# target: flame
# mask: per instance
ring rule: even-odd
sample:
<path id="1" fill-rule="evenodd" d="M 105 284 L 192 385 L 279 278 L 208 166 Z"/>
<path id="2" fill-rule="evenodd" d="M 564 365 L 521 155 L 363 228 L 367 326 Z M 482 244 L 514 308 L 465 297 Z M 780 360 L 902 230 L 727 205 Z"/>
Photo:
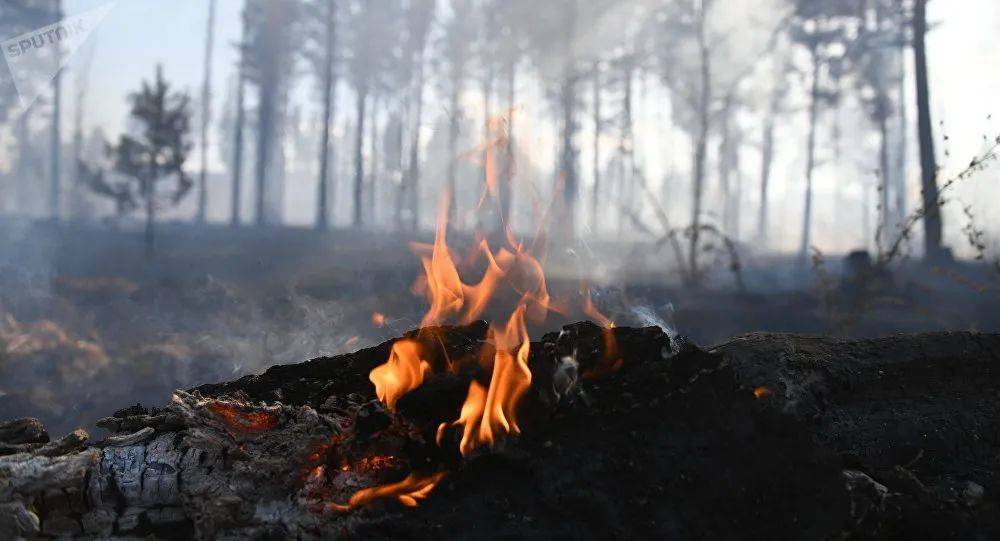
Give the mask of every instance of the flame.
<path id="1" fill-rule="evenodd" d="M 591 371 L 582 376 L 588 379 L 597 378 L 620 369 L 623 361 L 620 355 L 614 331 L 615 323 L 597 309 L 592 300 L 591 289 L 587 286 L 583 297 L 582 310 L 586 315 L 603 328 L 602 332 L 604 345 L 601 363 Z"/>
<path id="2" fill-rule="evenodd" d="M 493 371 L 488 391 L 474 379 L 471 383 L 459 417 L 456 421 L 440 425 L 436 436 L 439 446 L 445 430 L 449 426 L 463 426 L 463 432 L 459 447 L 462 456 L 467 456 L 478 447 L 483 445 L 492 446 L 501 437 L 507 434 L 519 434 L 520 430 L 516 420 L 516 409 L 521 399 L 530 386 L 532 376 L 527 364 L 530 351 L 530 343 L 524 318 L 526 308 L 523 304 L 518 306 L 508 322 L 502 328 L 490 327 L 489 339 L 494 345 Z"/>
<path id="3" fill-rule="evenodd" d="M 425 376 L 430 370 L 430 365 L 422 359 L 419 342 L 408 339 L 402 339 L 393 343 L 389 359 L 383 364 L 372 370 L 369 376 L 370 381 L 375 385 L 377 397 L 386 405 L 389 410 L 394 412 L 396 403 L 401 396 L 418 387 L 423 381 Z"/>
<path id="4" fill-rule="evenodd" d="M 767 387 L 763 386 L 757 386 L 753 391 L 754 397 L 757 399 L 765 398 L 773 394 L 773 391 Z"/>
<path id="5" fill-rule="evenodd" d="M 417 506 L 419 500 L 423 499 L 446 477 L 446 472 L 440 471 L 430 475 L 415 473 L 411 473 L 404 479 L 398 482 L 362 489 L 352 495 L 347 504 L 330 503 L 326 504 L 327 510 L 344 512 L 367 504 L 378 499 L 395 499 L 404 506 L 411 507 Z"/>

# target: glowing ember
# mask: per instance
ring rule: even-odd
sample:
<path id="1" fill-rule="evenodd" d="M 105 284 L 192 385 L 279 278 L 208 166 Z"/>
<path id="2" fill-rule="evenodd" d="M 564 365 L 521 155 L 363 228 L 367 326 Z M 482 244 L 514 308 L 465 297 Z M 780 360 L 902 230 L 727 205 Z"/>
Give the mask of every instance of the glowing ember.
<path id="1" fill-rule="evenodd" d="M 395 411 L 395 404 L 401 396 L 418 387 L 423 381 L 425 375 L 430 369 L 430 365 L 421 358 L 419 342 L 407 339 L 403 339 L 394 342 L 388 361 L 372 370 L 369 376 L 370 381 L 375 385 L 377 397 L 387 406 L 390 411 Z"/>
<path id="2" fill-rule="evenodd" d="M 223 402 L 214 401 L 207 404 L 207 408 L 215 414 L 233 431 L 238 433 L 259 432 L 274 429 L 278 423 L 277 416 L 271 413 L 262 411 L 247 411 L 235 405 Z"/>
<path id="3" fill-rule="evenodd" d="M 762 386 L 758 386 L 752 391 L 756 399 L 759 399 L 770 396 L 774 393 L 767 387 Z"/>

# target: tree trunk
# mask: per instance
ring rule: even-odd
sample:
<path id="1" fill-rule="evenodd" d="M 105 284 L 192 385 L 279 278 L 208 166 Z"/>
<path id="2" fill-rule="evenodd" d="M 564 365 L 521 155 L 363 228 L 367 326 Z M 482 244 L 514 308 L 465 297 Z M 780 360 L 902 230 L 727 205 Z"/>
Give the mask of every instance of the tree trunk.
<path id="1" fill-rule="evenodd" d="M 452 90 L 449 100 L 450 107 L 446 175 L 446 195 L 448 202 L 448 219 L 449 229 L 455 229 L 458 225 L 455 220 L 458 213 L 457 204 L 458 200 L 457 189 L 457 149 L 459 126 L 460 110 L 458 81 L 452 80 Z"/>
<path id="2" fill-rule="evenodd" d="M 701 222 L 701 212 L 705 173 L 710 114 L 711 80 L 710 52 L 707 45 L 705 33 L 705 9 L 704 4 L 698 16 L 698 40 L 700 59 L 700 92 L 697 115 L 698 123 L 693 155 L 692 179 L 693 196 L 692 201 L 692 212 L 689 236 L 690 241 L 689 248 L 688 276 L 696 285 L 700 278 L 698 263 L 698 252 Z"/>
<path id="3" fill-rule="evenodd" d="M 336 84 L 334 72 L 336 33 L 335 4 L 334 0 L 327 0 L 326 5 L 327 9 L 325 54 L 323 70 L 323 116 L 321 140 L 317 203 L 317 210 L 316 229 L 327 230 L 329 219 L 329 160 L 331 151 L 330 144 L 330 132 L 333 122 Z"/>
<path id="4" fill-rule="evenodd" d="M 364 175 L 363 152 L 365 117 L 367 88 L 363 83 L 356 88 L 356 122 L 354 168 L 354 186 L 353 195 L 354 203 L 352 224 L 356 227 L 363 225 L 363 193 Z"/>
<path id="5" fill-rule="evenodd" d="M 720 116 L 720 129 L 717 160 L 722 210 L 722 230 L 728 235 L 732 235 L 731 223 L 732 219 L 731 210 L 732 189 L 731 182 L 731 176 L 732 166 L 730 153 L 731 137 L 731 124 L 730 117 L 733 99 L 731 95 L 725 97 Z"/>
<path id="6" fill-rule="evenodd" d="M 594 128 L 592 165 L 593 186 L 591 192 L 591 209 L 590 226 L 593 233 L 597 232 L 599 228 L 599 204 L 601 193 L 601 173 L 600 138 L 602 129 L 601 108 L 601 85 L 600 62 L 595 62 L 593 68 L 592 91 L 592 120 Z"/>
<path id="7" fill-rule="evenodd" d="M 562 118 L 562 147 L 560 169 L 562 188 L 562 204 L 561 239 L 566 242 L 570 242 L 574 238 L 576 230 L 575 225 L 576 204 L 578 193 L 578 182 L 576 170 L 576 150 L 574 146 L 574 137 L 576 129 L 575 116 L 575 75 L 571 68 L 567 68 L 562 85 L 561 96 Z"/>
<path id="8" fill-rule="evenodd" d="M 922 187 L 925 259 L 929 261 L 939 261 L 944 255 L 942 244 L 942 220 L 940 210 L 936 163 L 930 111 L 928 73 L 925 43 L 925 37 L 927 28 L 926 17 L 926 0 L 915 0 L 913 19 L 913 40 L 918 118 L 918 126 Z"/>
<path id="9" fill-rule="evenodd" d="M 424 90 L 424 44 L 422 39 L 415 60 L 416 79 L 414 91 L 415 108 L 412 129 L 412 139 L 411 143 L 408 170 L 408 188 L 410 219 L 411 229 L 415 231 L 419 229 L 420 219 L 420 156 L 422 117 Z"/>
<path id="10" fill-rule="evenodd" d="M 877 121 L 879 136 L 879 211 L 878 240 L 879 246 L 887 246 L 891 241 L 891 215 L 889 203 L 891 186 L 890 181 L 888 139 L 888 125 L 885 114 L 880 114 Z"/>
<path id="11" fill-rule="evenodd" d="M 811 244 L 812 196 L 813 175 L 815 166 L 815 150 L 816 128 L 818 113 L 820 66 L 819 53 L 814 46 L 811 50 L 812 64 L 812 80 L 810 93 L 809 118 L 809 128 L 807 140 L 806 173 L 806 182 L 804 198 L 803 226 L 799 254 L 800 263 L 805 264 Z"/>
<path id="12" fill-rule="evenodd" d="M 53 220 L 58 221 L 61 216 L 61 208 L 62 190 L 60 174 L 61 162 L 61 78 L 58 68 L 62 53 L 57 42 L 55 52 L 56 73 L 52 80 L 53 90 L 53 103 L 51 125 L 50 171 L 51 179 L 50 202 L 50 213 Z M 60 21 L 63 17 L 62 0 L 55 0 L 54 22 Z"/>
<path id="13" fill-rule="evenodd" d="M 513 195 L 513 177 L 516 165 L 514 131 L 516 91 L 516 60 L 509 60 L 507 67 L 507 83 L 508 87 L 507 104 L 507 112 L 508 116 L 506 146 L 504 153 L 505 158 L 499 184 L 500 216 L 507 228 L 513 230 L 511 210 Z"/>
<path id="14" fill-rule="evenodd" d="M 905 85 L 906 81 L 905 74 L 905 60 L 904 45 L 900 45 L 900 49 L 897 53 L 899 69 L 899 85 L 897 103 L 897 144 L 895 160 L 895 196 L 896 200 L 894 211 L 897 223 L 903 221 L 907 213 L 906 197 L 907 187 L 907 157 L 908 127 Z"/>
<path id="15" fill-rule="evenodd" d="M 370 150 L 369 159 L 368 190 L 365 197 L 366 205 L 366 221 L 373 226 L 377 225 L 376 207 L 377 191 L 379 184 L 378 177 L 379 173 L 378 132 L 378 115 L 380 102 L 378 94 L 373 94 L 371 101 L 370 119 L 369 126 L 370 136 L 369 146 Z"/>
<path id="16" fill-rule="evenodd" d="M 204 74 L 202 92 L 200 138 L 200 147 L 201 157 L 198 192 L 197 212 L 196 221 L 203 224 L 206 218 L 207 194 L 208 127 L 210 122 L 211 106 L 211 81 L 212 67 L 211 63 L 214 40 L 214 26 L 216 6 L 216 0 L 209 0 L 204 61 Z"/>
<path id="17" fill-rule="evenodd" d="M 245 79 L 243 53 L 241 52 L 237 74 L 237 107 L 234 131 L 233 166 L 231 185 L 231 215 L 230 222 L 233 227 L 240 225 L 241 221 L 242 185 L 244 133 L 245 115 L 245 97 L 246 77 Z"/>
<path id="18" fill-rule="evenodd" d="M 772 91 L 772 98 L 763 129 L 761 150 L 760 203 L 757 228 L 758 243 L 766 244 L 768 235 L 768 191 L 774 156 L 774 138 L 776 106 L 776 97 L 777 91 Z"/>
<path id="19" fill-rule="evenodd" d="M 268 170 L 271 158 L 271 144 L 273 131 L 275 99 L 273 83 L 267 81 L 261 81 L 258 111 L 257 143 L 255 175 L 256 179 L 256 221 L 258 226 L 264 225 L 266 220 L 265 213 L 266 186 Z"/>

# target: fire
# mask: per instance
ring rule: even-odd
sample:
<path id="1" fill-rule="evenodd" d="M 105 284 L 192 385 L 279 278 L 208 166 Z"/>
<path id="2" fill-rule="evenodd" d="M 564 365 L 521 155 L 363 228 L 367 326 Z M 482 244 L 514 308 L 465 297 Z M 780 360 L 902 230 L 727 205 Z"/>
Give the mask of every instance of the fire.
<path id="1" fill-rule="evenodd" d="M 463 456 L 467 456 L 478 447 L 482 445 L 492 446 L 503 435 L 520 433 L 516 418 L 516 410 L 521 398 L 530 386 L 531 374 L 527 364 L 530 348 L 530 344 L 524 319 L 525 305 L 520 304 L 504 328 L 490 327 L 490 340 L 495 348 L 492 377 L 488 391 L 476 381 L 472 381 L 458 420 L 451 423 L 444 423 L 438 428 L 437 438 L 439 445 L 447 426 L 463 426 L 463 433 L 459 448 Z"/>
<path id="2" fill-rule="evenodd" d="M 763 386 L 758 386 L 752 391 L 756 399 L 759 399 L 767 397 L 773 394 L 773 391 L 767 387 Z"/>
<path id="3" fill-rule="evenodd" d="M 623 362 L 618 349 L 617 341 L 614 334 L 615 323 L 596 308 L 593 303 L 589 286 L 585 288 L 582 311 L 602 328 L 604 347 L 601 362 L 595 369 L 583 376 L 587 378 L 599 377 L 618 370 Z"/>
<path id="4" fill-rule="evenodd" d="M 544 245 L 544 235 L 540 231 L 530 249 L 518 241 L 506 222 L 506 217 L 500 216 L 503 247 L 494 252 L 484 235 L 479 234 L 468 255 L 458 265 L 447 241 L 450 194 L 445 194 L 440 205 L 433 244 L 412 243 L 411 248 L 421 261 L 423 272 L 413 285 L 413 293 L 426 296 L 429 306 L 421 321 L 421 330 L 417 339 L 404 339 L 394 343 L 388 360 L 371 371 L 369 378 L 375 386 L 377 398 L 393 412 L 400 397 L 420 386 L 433 371 L 431 362 L 423 357 L 419 340 L 427 336 L 428 328 L 454 323 L 468 324 L 482 317 L 501 291 L 513 292 L 514 307 L 505 323 L 490 322 L 487 339 L 494 349 L 493 356 L 482 360 L 482 369 L 491 368 L 489 386 L 472 379 L 457 419 L 439 425 L 436 441 L 441 446 L 446 429 L 461 426 L 460 452 L 464 457 L 482 447 L 492 447 L 508 436 L 519 434 L 518 409 L 533 380 L 528 364 L 531 345 L 525 321 L 543 322 L 549 310 L 564 311 L 549 294 L 542 262 L 534 252 Z M 432 491 L 445 475 L 444 471 L 429 475 L 412 473 L 402 481 L 360 490 L 346 504 L 328 503 L 331 510 L 346 511 L 378 499 L 395 499 L 404 505 L 413 506 Z M 506 119 L 498 117 L 489 121 L 490 139 L 479 151 L 485 154 L 485 183 L 480 208 L 489 197 L 499 199 L 495 154 L 497 147 L 507 148 Z M 605 329 L 605 361 L 593 372 L 611 372 L 622 366 L 613 330 L 615 324 L 593 306 L 588 288 L 582 310 Z M 485 263 L 479 282 L 464 282 L 459 269 Z M 372 315 L 373 325 L 385 325 L 385 316 L 377 312 Z M 448 361 L 449 371 L 456 368 Z"/>
<path id="5" fill-rule="evenodd" d="M 327 509 L 331 511 L 347 511 L 367 504 L 377 499 L 395 499 L 400 503 L 408 507 L 416 507 L 419 500 L 423 499 L 446 477 L 446 472 L 441 471 L 430 475 L 414 473 L 409 474 L 406 478 L 398 482 L 362 489 L 352 495 L 347 504 L 327 503 Z"/>
<path id="6" fill-rule="evenodd" d="M 385 404 L 390 411 L 394 411 L 397 400 L 403 395 L 419 386 L 423 381 L 425 376 L 430 370 L 430 365 L 422 359 L 420 344 L 414 340 L 405 339 L 394 342 L 388 361 L 372 370 L 369 376 L 370 381 L 375 385 L 377 398 Z"/>

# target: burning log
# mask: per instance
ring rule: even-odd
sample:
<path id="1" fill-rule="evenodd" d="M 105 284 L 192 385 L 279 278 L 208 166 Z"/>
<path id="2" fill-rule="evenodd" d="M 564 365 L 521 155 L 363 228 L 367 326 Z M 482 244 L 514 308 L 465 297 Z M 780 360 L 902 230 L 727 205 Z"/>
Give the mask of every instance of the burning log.
<path id="1" fill-rule="evenodd" d="M 423 383 L 389 406 L 379 401 L 369 375 L 389 358 L 396 340 L 348 355 L 271 368 L 262 374 L 179 392 L 165 409 L 127 408 L 100 422 L 113 435 L 88 446 L 82 430 L 51 444 L 39 423 L 26 420 L 0 425 L 0 480 L 0 536 L 109 536 L 293 538 L 338 537 L 476 537 L 502 534 L 515 537 L 826 537 L 884 538 L 918 535 L 969 537 L 1000 534 L 1000 466 L 995 462 L 1000 404 L 1000 336 L 957 333 L 852 341 L 773 335 L 742 336 L 707 352 L 657 329 L 605 328 L 583 322 L 546 335 L 528 347 L 531 382 L 517 408 L 520 433 L 460 454 L 463 426 L 438 428 L 459 418 L 471 384 L 479 380 L 486 389 L 490 376 L 477 371 L 426 372 Z M 430 366 L 492 354 L 486 323 L 408 333 Z"/>

